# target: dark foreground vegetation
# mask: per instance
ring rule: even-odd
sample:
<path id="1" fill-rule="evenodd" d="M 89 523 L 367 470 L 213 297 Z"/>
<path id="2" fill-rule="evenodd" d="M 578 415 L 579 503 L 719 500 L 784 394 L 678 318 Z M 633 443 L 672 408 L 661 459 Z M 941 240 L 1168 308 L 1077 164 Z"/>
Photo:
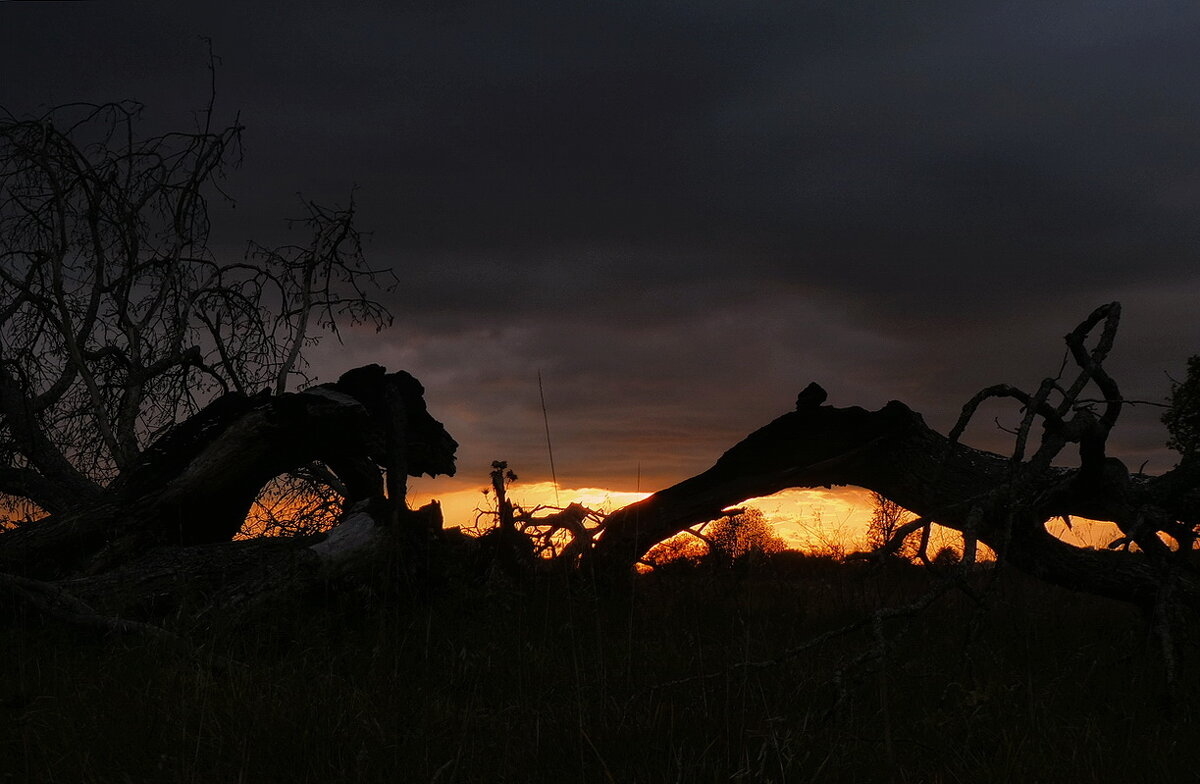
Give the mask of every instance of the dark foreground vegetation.
<path id="1" fill-rule="evenodd" d="M 1186 660 L 1167 700 L 1157 638 L 1131 605 L 1057 588 L 1007 569 L 978 571 L 969 578 L 983 603 L 955 590 L 919 614 L 838 637 L 771 666 L 739 667 L 742 662 L 766 662 L 822 633 L 924 594 L 936 578 L 927 571 L 900 565 L 845 564 L 783 552 L 745 572 L 692 565 L 639 576 L 628 594 L 601 595 L 576 576 L 548 577 L 520 591 L 497 574 L 469 591 L 452 582 L 419 602 L 331 584 L 326 593 L 276 608 L 249 627 L 181 630 L 186 643 L 136 635 L 81 639 L 79 629 L 32 623 L 0 637 L 0 780 L 19 782 L 241 782 L 411 781 L 415 782 L 1062 781 L 1192 781 L 1200 764 L 1194 733 L 1200 678 Z"/>

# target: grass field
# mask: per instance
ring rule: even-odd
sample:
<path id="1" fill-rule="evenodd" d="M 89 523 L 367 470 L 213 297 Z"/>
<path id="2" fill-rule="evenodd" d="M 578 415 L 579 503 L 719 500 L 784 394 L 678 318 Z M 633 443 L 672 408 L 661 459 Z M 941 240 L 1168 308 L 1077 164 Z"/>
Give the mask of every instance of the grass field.
<path id="1" fill-rule="evenodd" d="M 1176 699 L 1167 702 L 1159 650 L 1140 616 L 1129 607 L 1048 587 L 1007 570 L 973 577 L 986 598 L 982 606 L 961 592 L 947 595 L 920 614 L 838 637 L 769 667 L 739 667 L 740 662 L 767 660 L 886 604 L 898 604 L 924 593 L 932 578 L 910 567 L 880 569 L 788 554 L 741 574 L 699 568 L 639 576 L 629 591 L 606 592 L 552 578 L 520 591 L 499 579 L 470 588 L 447 588 L 420 602 L 333 591 L 319 607 L 288 606 L 244 629 L 184 630 L 189 646 L 130 638 L 79 640 L 74 632 L 48 627 L 6 632 L 0 643 L 0 782 L 66 782 L 759 782 L 1174 782 L 1200 779 L 1194 656 L 1184 659 Z"/>

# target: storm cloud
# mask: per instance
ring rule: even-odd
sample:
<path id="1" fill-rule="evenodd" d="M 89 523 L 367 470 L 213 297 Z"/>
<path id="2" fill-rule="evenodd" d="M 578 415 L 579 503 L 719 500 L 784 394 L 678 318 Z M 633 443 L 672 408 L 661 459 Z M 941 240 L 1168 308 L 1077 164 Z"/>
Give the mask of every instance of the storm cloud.
<path id="1" fill-rule="evenodd" d="M 344 202 L 354 190 L 373 263 L 394 269 L 400 284 L 386 296 L 397 324 L 383 334 L 351 332 L 313 354 L 322 377 L 368 360 L 410 370 L 425 382 L 432 410 L 461 442 L 462 481 L 479 482 L 492 459 L 506 459 L 531 479 L 549 475 L 537 375 L 542 375 L 560 477 L 573 483 L 628 488 L 639 471 L 644 490 L 701 470 L 738 437 L 785 411 L 808 380 L 823 383 L 835 404 L 874 406 L 899 397 L 945 429 L 974 390 L 1002 380 L 1032 388 L 1060 365 L 1063 335 L 1100 303 L 1121 300 L 1126 311 L 1112 366 L 1129 397 L 1159 399 L 1200 343 L 1195 256 L 1200 230 L 1199 8 L 1187 2 L 1113 3 L 534 3 L 170 4 L 166 3 L 0 4 L 6 86 L 0 104 L 18 116 L 64 101 L 138 99 L 152 128 L 186 124 L 208 98 L 207 36 L 216 52 L 217 114 L 245 124 L 245 162 L 227 181 L 237 209 L 216 206 L 218 250 L 235 253 L 248 236 L 278 239 L 301 191 L 309 199 Z M 1155 410 L 1141 407 L 1115 436 L 1119 453 L 1153 471 L 1171 466 Z M 971 437 L 1001 449 L 1004 435 L 986 420 Z"/>

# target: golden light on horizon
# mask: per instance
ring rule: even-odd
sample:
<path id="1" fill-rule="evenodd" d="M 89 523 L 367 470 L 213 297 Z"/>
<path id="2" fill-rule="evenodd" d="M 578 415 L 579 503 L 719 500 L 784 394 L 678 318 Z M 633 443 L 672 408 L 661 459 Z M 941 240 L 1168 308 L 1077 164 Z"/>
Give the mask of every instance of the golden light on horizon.
<path id="1" fill-rule="evenodd" d="M 836 555 L 868 549 L 867 530 L 874 506 L 871 491 L 855 486 L 836 486 L 829 488 L 794 488 L 769 496 L 748 499 L 737 506 L 758 509 L 790 548 L 812 553 Z M 575 501 L 599 512 L 609 512 L 652 495 L 648 492 L 626 491 L 592 487 L 556 489 L 551 481 L 514 485 L 508 495 L 512 502 L 528 510 L 537 506 L 564 507 Z M 433 491 L 437 482 L 420 483 L 420 490 L 411 493 L 409 503 L 415 508 L 436 499 L 441 504 L 445 526 L 473 526 L 479 510 L 489 510 L 494 502 L 478 488 L 439 493 Z M 1081 546 L 1103 546 L 1104 534 L 1091 532 L 1088 521 L 1075 519 L 1071 531 L 1058 521 L 1066 533 L 1065 541 Z M 962 552 L 962 537 L 956 530 L 934 525 L 929 550 L 931 556 L 944 546 Z M 991 551 L 981 546 L 980 558 L 991 557 Z M 1058 535 L 1057 530 L 1048 523 L 1051 533 Z"/>
<path id="2" fill-rule="evenodd" d="M 798 488 L 785 490 L 770 496 L 747 499 L 736 507 L 758 509 L 788 547 L 810 553 L 837 555 L 869 549 L 867 533 L 874 505 L 871 491 L 857 486 L 835 486 L 830 488 Z M 527 510 L 538 508 L 563 508 L 573 502 L 593 510 L 608 513 L 648 497 L 653 493 L 593 487 L 565 488 L 546 481 L 516 484 L 509 490 L 509 500 Z M 445 527 L 472 527 L 480 511 L 492 511 L 495 501 L 483 492 L 483 486 L 438 492 L 437 480 L 413 481 L 408 502 L 413 509 L 434 501 L 440 502 Z M 1074 517 L 1069 527 L 1060 517 L 1048 521 L 1045 527 L 1049 533 L 1073 546 L 1101 549 L 1122 534 L 1114 523 Z M 244 529 L 239 538 L 263 533 L 265 517 L 286 518 L 289 511 L 302 511 L 302 505 L 291 499 L 266 506 L 262 498 L 248 520 L 258 525 Z M 930 541 L 930 557 L 943 547 L 962 551 L 962 537 L 956 530 L 934 525 Z M 991 557 L 991 551 L 981 546 L 981 558 Z"/>
<path id="3" fill-rule="evenodd" d="M 786 490 L 768 497 L 749 499 L 738 506 L 758 508 L 790 547 L 806 550 L 821 551 L 839 547 L 847 551 L 864 548 L 866 527 L 871 515 L 870 492 L 856 487 L 827 488 Z M 510 501 L 527 509 L 539 506 L 564 507 L 573 501 L 600 512 L 609 512 L 648 497 L 653 493 L 592 487 L 556 489 L 551 481 L 514 485 L 509 492 Z M 436 493 L 436 482 L 416 483 L 409 500 L 411 506 L 418 507 L 436 499 L 441 505 L 446 526 L 471 526 L 479 510 L 489 509 L 493 502 L 482 491 L 483 487 Z"/>
<path id="4" fill-rule="evenodd" d="M 509 491 L 509 501 L 528 510 L 537 507 L 565 507 L 575 501 L 590 509 L 607 513 L 648 497 L 650 492 L 623 491 L 592 487 L 572 488 L 556 488 L 552 482 L 517 483 Z M 435 500 L 441 504 L 444 523 L 447 527 L 472 525 L 479 511 L 494 508 L 494 501 L 483 492 L 483 482 L 476 488 L 459 489 L 448 492 L 436 492 L 436 482 L 413 482 L 408 503 L 414 509 Z"/>
<path id="5" fill-rule="evenodd" d="M 789 547 L 806 551 L 819 552 L 849 551 L 865 548 L 867 524 L 871 516 L 870 492 L 854 486 L 836 486 L 829 488 L 801 488 L 785 490 L 770 496 L 748 499 L 739 506 L 758 509 Z"/>

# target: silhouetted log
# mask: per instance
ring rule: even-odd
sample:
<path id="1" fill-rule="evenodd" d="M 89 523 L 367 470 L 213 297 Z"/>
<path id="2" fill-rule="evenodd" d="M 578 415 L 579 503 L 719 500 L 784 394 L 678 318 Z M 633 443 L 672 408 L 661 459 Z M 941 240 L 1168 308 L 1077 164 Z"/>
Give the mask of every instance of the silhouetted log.
<path id="1" fill-rule="evenodd" d="M 964 446 L 930 429 L 920 415 L 896 400 L 876 411 L 821 405 L 825 394 L 814 383 L 797 400 L 797 408 L 751 434 L 724 454 L 710 469 L 611 514 L 590 556 L 600 572 L 615 574 L 629 569 L 651 546 L 691 526 L 719 517 L 723 509 L 786 489 L 852 484 L 879 492 L 918 515 L 977 538 L 1020 569 L 1063 586 L 1146 605 L 1170 591 L 1173 599 L 1200 610 L 1200 584 L 1186 554 L 1155 546 L 1144 536 L 1144 552 L 1096 551 L 1069 545 L 1048 533 L 1043 524 L 1056 516 L 1075 515 L 1116 522 L 1129 536 L 1139 537 L 1139 529 L 1168 530 L 1173 521 L 1195 521 L 1197 514 L 1197 467 L 1188 462 L 1161 477 L 1131 476 L 1120 461 L 1105 457 L 1096 468 L 1036 467 L 996 454 Z"/>
<path id="2" fill-rule="evenodd" d="M 154 548 L 127 563 L 102 573 L 65 579 L 55 583 L 104 615 L 147 621 L 181 614 L 204 621 L 206 615 L 221 622 L 258 611 L 270 612 L 283 603 L 306 604 L 315 594 L 344 588 L 349 584 L 374 589 L 384 584 L 416 591 L 424 583 L 427 554 L 409 541 L 409 530 L 441 531 L 441 512 L 436 504 L 398 514 L 379 501 L 358 503 L 330 532 L 310 536 L 263 538 L 189 546 L 165 546 Z M 413 525 L 396 525 L 397 515 Z"/>
<path id="3" fill-rule="evenodd" d="M 159 633 L 160 629 L 146 624 L 183 616 L 193 623 L 235 624 L 275 612 L 284 604 L 308 609 L 327 594 L 362 588 L 366 596 L 386 589 L 422 590 L 427 583 L 428 553 L 412 546 L 407 531 L 421 530 L 432 536 L 441 531 L 441 512 L 436 503 L 397 514 L 378 499 L 358 504 L 330 532 L 303 537 L 250 539 L 190 546 L 167 545 L 153 548 L 124 564 L 101 573 L 48 581 L 0 573 L 0 619 L 19 614 L 18 622 L 40 619 L 103 632 Z M 395 525 L 397 515 L 413 525 Z"/>
<path id="4" fill-rule="evenodd" d="M 137 464 L 108 485 L 91 505 L 21 526 L 0 536 L 0 571 L 32 578 L 59 578 L 82 572 L 97 574 L 127 564 L 152 548 L 168 545 L 185 547 L 229 541 L 239 530 L 259 490 L 275 476 L 319 460 L 335 471 L 348 491 L 347 506 L 362 500 L 385 497 L 382 475 L 387 473 L 396 508 L 404 504 L 404 475 L 453 474 L 456 443 L 426 410 L 421 385 L 407 373 L 391 373 L 375 365 L 348 372 L 336 383 L 278 396 L 228 394 L 169 431 L 146 450 Z"/>

